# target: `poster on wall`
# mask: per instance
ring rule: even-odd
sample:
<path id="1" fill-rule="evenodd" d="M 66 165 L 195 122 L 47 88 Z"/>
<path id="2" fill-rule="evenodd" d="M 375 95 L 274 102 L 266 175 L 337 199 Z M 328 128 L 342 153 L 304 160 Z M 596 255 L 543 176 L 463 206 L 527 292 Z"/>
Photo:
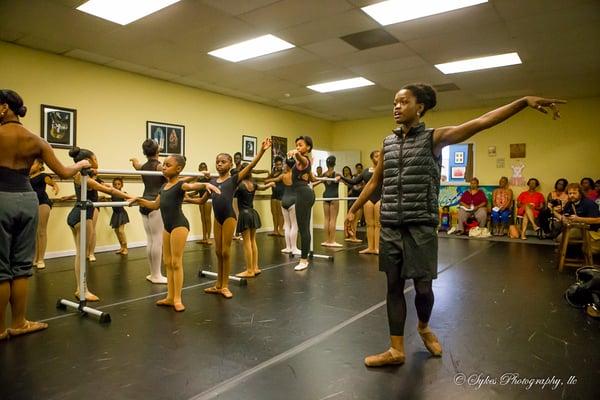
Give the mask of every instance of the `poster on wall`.
<path id="1" fill-rule="evenodd" d="M 252 161 L 257 153 L 257 137 L 251 136 L 243 135 L 242 140 L 242 157 L 244 161 Z"/>
<path id="2" fill-rule="evenodd" d="M 525 158 L 526 156 L 526 144 L 524 143 L 520 143 L 518 144 L 510 144 L 510 158 Z"/>
<path id="3" fill-rule="evenodd" d="M 41 136 L 54 148 L 70 148 L 76 146 L 76 109 L 67 108 L 41 104 Z"/>
<path id="4" fill-rule="evenodd" d="M 185 156 L 185 127 L 181 125 L 159 122 L 151 121 L 147 121 L 147 133 L 146 137 L 155 141 L 159 146 L 159 156 L 180 155 Z"/>
<path id="5" fill-rule="evenodd" d="M 451 170 L 451 178 L 454 179 L 464 179 L 465 175 L 466 168 L 464 167 L 452 167 Z"/>
<path id="6" fill-rule="evenodd" d="M 488 156 L 491 157 L 496 157 L 496 146 L 489 146 L 488 149 Z"/>
<path id="7" fill-rule="evenodd" d="M 271 153 L 271 163 L 272 169 L 274 166 L 274 159 L 278 156 L 285 160 L 287 156 L 287 138 L 283 137 L 273 136 L 271 138 L 272 142 Z"/>

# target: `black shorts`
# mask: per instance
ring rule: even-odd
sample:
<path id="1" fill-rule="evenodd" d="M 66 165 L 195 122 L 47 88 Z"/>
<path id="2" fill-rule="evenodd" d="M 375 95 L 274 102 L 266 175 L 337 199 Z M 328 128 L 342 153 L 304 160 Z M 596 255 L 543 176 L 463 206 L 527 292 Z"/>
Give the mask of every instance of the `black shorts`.
<path id="1" fill-rule="evenodd" d="M 38 220 L 38 199 L 34 191 L 29 192 L 0 192 L 0 281 L 9 281 L 21 277 L 27 277 L 32 275 L 32 266 L 35 250 L 35 245 Z"/>
<path id="2" fill-rule="evenodd" d="M 404 279 L 410 279 L 431 280 L 437 278 L 438 246 L 437 228 L 425 225 L 408 225 L 410 226 L 393 227 L 382 227 L 380 237 L 379 269 L 382 271 L 389 271 L 393 268 L 400 268 L 400 276 Z"/>

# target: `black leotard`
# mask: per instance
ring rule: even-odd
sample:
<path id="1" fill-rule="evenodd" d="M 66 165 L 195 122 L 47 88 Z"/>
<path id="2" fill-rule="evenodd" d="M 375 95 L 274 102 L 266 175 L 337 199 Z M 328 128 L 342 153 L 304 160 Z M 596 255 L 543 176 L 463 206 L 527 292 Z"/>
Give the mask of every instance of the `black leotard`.
<path id="1" fill-rule="evenodd" d="M 186 182 L 180 181 L 168 188 L 165 188 L 166 184 L 164 184 L 159 193 L 160 197 L 160 209 L 164 227 L 164 228 L 170 234 L 176 227 L 186 227 L 189 231 L 189 223 L 182 210 L 182 205 L 185 192 L 182 188 L 182 185 Z"/>
<path id="2" fill-rule="evenodd" d="M 248 189 L 245 182 L 240 182 L 235 195 L 238 200 L 238 205 L 239 213 L 237 225 L 237 232 L 240 233 L 248 229 L 257 229 L 261 227 L 261 223 L 259 215 L 253 206 L 253 202 L 255 194 L 256 186 L 253 182 L 254 190 L 250 191 Z"/>
<path id="3" fill-rule="evenodd" d="M 120 226 L 130 222 L 127 211 L 124 207 L 112 207 L 113 213 L 110 221 L 110 225 L 113 229 L 117 229 Z M 116 202 L 121 202 L 126 199 L 113 195 L 111 197 L 111 201 Z"/>
<path id="4" fill-rule="evenodd" d="M 152 175 L 142 175 L 142 180 L 144 184 L 144 190 L 142 198 L 152 201 L 156 199 L 162 187 L 166 183 L 166 179 L 164 176 Z M 160 161 L 156 159 L 149 159 L 146 163 L 142 165 L 141 170 L 146 171 L 157 171 L 157 167 Z M 147 215 L 154 211 L 143 207 L 139 207 L 139 210 L 142 215 Z"/>
<path id="5" fill-rule="evenodd" d="M 236 219 L 236 215 L 233 208 L 233 198 L 238 185 L 238 175 L 236 174 L 232 175 L 222 182 L 217 181 L 218 178 L 212 178 L 210 182 L 221 190 L 221 194 L 212 193 L 211 196 L 215 218 L 218 223 L 222 225 L 228 218 L 232 218 Z"/>
<path id="6" fill-rule="evenodd" d="M 335 181 L 322 181 L 325 186 L 325 190 L 323 193 L 323 198 L 338 198 L 339 196 L 339 182 Z M 323 177 L 332 178 L 336 176 L 335 172 L 334 171 L 332 176 L 325 174 L 324 173 Z M 325 202 L 329 203 L 333 200 L 325 200 Z"/>
<path id="7" fill-rule="evenodd" d="M 52 207 L 52 202 L 49 198 L 48 194 L 46 192 L 46 182 L 45 180 L 48 175 L 44 173 L 40 173 L 40 174 L 34 177 L 30 178 L 30 182 L 33 189 L 36 193 L 38 199 L 39 205 L 45 204 Z"/>
<path id="8" fill-rule="evenodd" d="M 311 211 L 315 201 L 315 197 L 314 192 L 308 184 L 311 179 L 311 165 L 309 161 L 306 167 L 299 171 L 297 162 L 294 166 L 292 172 L 292 183 L 296 196 L 296 202 L 295 206 L 296 212 L 296 218 L 300 235 L 301 247 L 301 259 L 307 259 L 310 251 L 311 237 L 310 225 L 311 217 Z"/>
<path id="9" fill-rule="evenodd" d="M 350 179 L 343 177 L 342 178 L 347 184 L 355 185 L 361 182 L 364 182 L 366 187 L 366 185 L 373 175 L 373 173 L 368 168 L 363 170 L 361 174 L 354 177 L 354 178 Z M 379 185 L 370 196 L 368 200 L 374 204 L 380 201 L 381 197 L 382 189 L 381 185 Z"/>
<path id="10" fill-rule="evenodd" d="M 282 199 L 282 207 L 287 210 L 288 209 L 293 206 L 294 206 L 296 199 L 296 194 L 294 189 L 292 185 L 288 185 L 290 186 L 284 184 L 284 189 Z"/>
<path id="11" fill-rule="evenodd" d="M 76 224 L 80 223 L 80 209 L 76 206 L 68 213 L 67 222 L 68 225 L 73 228 Z M 87 200 L 93 202 L 98 202 L 98 191 L 91 189 L 87 189 Z M 81 185 L 74 182 L 74 186 L 76 198 L 76 202 L 81 202 Z M 93 219 L 94 210 L 93 206 L 86 209 L 86 220 L 90 220 Z"/>

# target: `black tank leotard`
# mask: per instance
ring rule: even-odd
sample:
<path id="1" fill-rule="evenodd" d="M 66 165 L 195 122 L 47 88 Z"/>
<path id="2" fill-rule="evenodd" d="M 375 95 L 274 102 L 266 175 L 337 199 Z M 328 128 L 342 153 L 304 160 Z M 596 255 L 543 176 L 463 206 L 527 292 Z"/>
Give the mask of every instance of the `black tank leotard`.
<path id="1" fill-rule="evenodd" d="M 338 198 L 339 196 L 339 182 L 335 181 L 322 181 L 325 186 L 325 190 L 323 193 L 323 198 Z M 332 176 L 325 174 L 324 173 L 323 177 L 331 178 L 334 178 L 336 175 L 334 171 L 332 175 Z M 325 202 L 329 203 L 333 200 L 325 200 Z"/>
<path id="2" fill-rule="evenodd" d="M 40 174 L 34 177 L 30 178 L 30 182 L 33 189 L 36 193 L 38 199 L 39 205 L 45 204 L 52 207 L 52 202 L 49 197 L 46 191 L 46 182 L 45 180 L 48 175 L 44 173 L 40 173 Z"/>
<path id="3" fill-rule="evenodd" d="M 282 207 L 286 210 L 295 205 L 296 198 L 296 194 L 294 189 L 292 185 L 288 185 L 290 186 L 284 184 L 284 189 L 282 199 Z"/>
<path id="4" fill-rule="evenodd" d="M 166 183 L 166 179 L 164 176 L 152 175 L 142 175 L 142 180 L 144 184 L 144 190 L 142 198 L 147 200 L 154 201 L 158 195 L 162 187 Z M 142 165 L 141 170 L 146 171 L 157 171 L 157 167 L 160 163 L 160 161 L 156 159 L 149 159 L 146 163 Z M 142 215 L 147 215 L 154 211 L 143 207 L 139 207 L 139 210 Z"/>
<path id="5" fill-rule="evenodd" d="M 73 228 L 76 224 L 80 223 L 80 209 L 75 206 L 68 215 L 67 220 L 68 225 Z M 87 189 L 87 200 L 93 202 L 98 202 L 98 191 L 91 189 Z M 76 202 L 81 202 L 81 185 L 74 182 L 74 186 L 76 197 Z M 89 220 L 93 219 L 94 210 L 93 206 L 86 209 L 86 219 Z"/>
<path id="6" fill-rule="evenodd" d="M 361 174 L 354 177 L 354 178 L 350 179 L 343 177 L 342 178 L 347 184 L 355 185 L 361 182 L 364 182 L 366 187 L 366 185 L 372 177 L 373 173 L 368 168 L 363 170 Z M 379 185 L 370 196 L 368 200 L 374 204 L 381 200 L 382 189 L 381 185 Z M 364 186 L 363 189 L 364 191 Z"/>
<path id="7" fill-rule="evenodd" d="M 258 229 L 262 226 L 258 212 L 254 208 L 253 203 L 255 195 L 256 186 L 253 181 L 251 186 L 254 186 L 254 190 L 250 191 L 248 189 L 245 182 L 240 182 L 235 195 L 238 200 L 239 215 L 237 223 L 237 232 L 241 234 L 243 232 L 248 229 Z"/>
<path id="8" fill-rule="evenodd" d="M 171 233 L 176 227 L 186 227 L 189 231 L 189 223 L 182 210 L 182 205 L 185 192 L 182 188 L 182 185 L 186 182 L 180 181 L 168 188 L 165 188 L 166 184 L 164 184 L 159 193 L 160 197 L 160 209 L 165 231 Z"/>
<path id="9" fill-rule="evenodd" d="M 210 182 L 221 190 L 221 194 L 212 193 L 211 196 L 215 218 L 218 223 L 222 225 L 228 218 L 232 218 L 236 219 L 236 215 L 233 208 L 233 200 L 238 184 L 238 175 L 236 173 L 222 182 L 218 182 L 216 178 L 212 178 Z"/>

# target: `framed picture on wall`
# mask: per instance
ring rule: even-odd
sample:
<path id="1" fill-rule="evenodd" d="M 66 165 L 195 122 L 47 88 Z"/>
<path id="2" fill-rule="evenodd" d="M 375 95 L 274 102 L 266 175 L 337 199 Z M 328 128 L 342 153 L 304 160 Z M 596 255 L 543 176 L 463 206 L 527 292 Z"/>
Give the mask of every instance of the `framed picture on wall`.
<path id="1" fill-rule="evenodd" d="M 466 168 L 464 167 L 452 167 L 451 170 L 451 179 L 464 179 L 465 175 L 465 172 Z"/>
<path id="2" fill-rule="evenodd" d="M 70 148 L 76 145 L 76 117 L 77 111 L 73 109 L 42 104 L 41 107 L 41 135 L 53 148 Z"/>
<path id="3" fill-rule="evenodd" d="M 287 138 L 275 136 L 270 137 L 272 141 L 271 152 L 271 161 L 272 169 L 274 166 L 274 159 L 278 156 L 285 160 L 287 156 Z"/>
<path id="4" fill-rule="evenodd" d="M 457 164 L 463 164 L 464 162 L 464 152 L 456 152 L 454 155 L 454 163 Z"/>
<path id="5" fill-rule="evenodd" d="M 244 135 L 242 137 L 242 157 L 244 161 L 252 161 L 257 153 L 257 137 Z"/>
<path id="6" fill-rule="evenodd" d="M 185 156 L 185 127 L 181 125 L 159 122 L 151 121 L 147 121 L 147 132 L 146 137 L 157 142 L 159 146 L 159 156 L 180 155 Z"/>

